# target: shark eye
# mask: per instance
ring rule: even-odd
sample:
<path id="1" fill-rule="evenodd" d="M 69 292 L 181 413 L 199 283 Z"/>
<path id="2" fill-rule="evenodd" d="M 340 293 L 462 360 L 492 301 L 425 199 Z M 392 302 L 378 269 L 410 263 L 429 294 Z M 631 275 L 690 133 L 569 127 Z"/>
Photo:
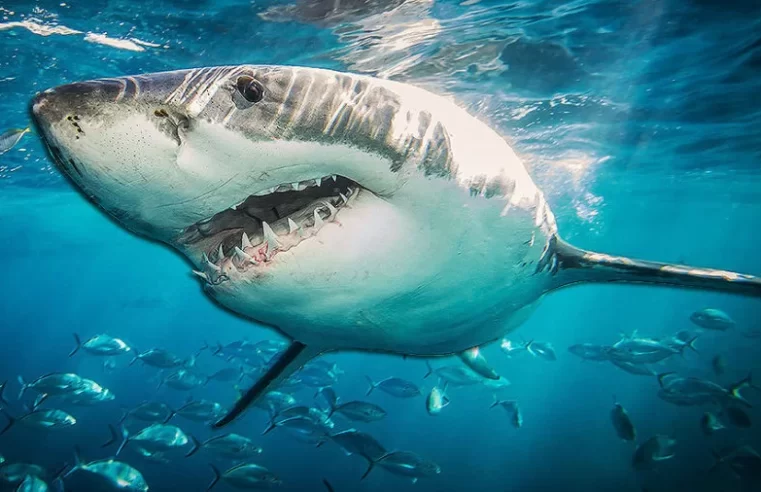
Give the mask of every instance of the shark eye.
<path id="1" fill-rule="evenodd" d="M 264 93 L 264 89 L 259 82 L 248 76 L 240 76 L 237 81 L 237 88 L 241 95 L 249 102 L 256 103 L 262 100 Z"/>

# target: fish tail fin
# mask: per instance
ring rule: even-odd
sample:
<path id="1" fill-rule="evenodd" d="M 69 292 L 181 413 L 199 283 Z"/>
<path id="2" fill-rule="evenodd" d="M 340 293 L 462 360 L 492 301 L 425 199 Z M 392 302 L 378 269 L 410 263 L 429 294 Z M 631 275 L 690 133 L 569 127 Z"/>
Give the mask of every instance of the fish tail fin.
<path id="1" fill-rule="evenodd" d="M 433 374 L 433 368 L 428 360 L 425 360 L 425 362 L 427 370 L 426 374 L 423 377 L 424 380 Z"/>
<path id="2" fill-rule="evenodd" d="M 5 416 L 8 421 L 7 425 L 1 430 L 0 431 L 0 435 L 4 434 L 16 423 L 17 419 L 10 415 L 6 409 L 2 407 L 0 407 L 0 412 Z"/>
<path id="3" fill-rule="evenodd" d="M 73 350 L 69 353 L 68 357 L 72 357 L 74 355 L 80 350 L 81 346 L 81 340 L 78 334 L 73 332 L 73 336 L 75 340 L 75 346 Z"/>
<path id="4" fill-rule="evenodd" d="M 19 399 L 20 400 L 23 396 L 28 386 L 27 384 L 21 375 L 20 374 L 17 378 L 19 385 L 20 383 L 20 388 L 19 393 L 17 399 Z"/>
<path id="5" fill-rule="evenodd" d="M 129 412 L 126 408 L 122 408 L 122 415 L 119 421 L 118 422 L 119 425 L 122 425 L 125 421 L 127 418 L 129 414 Z"/>
<path id="6" fill-rule="evenodd" d="M 525 343 L 523 348 L 529 353 L 533 356 L 536 356 L 536 353 L 532 350 L 532 346 L 534 342 L 534 340 L 532 339 Z"/>
<path id="7" fill-rule="evenodd" d="M 129 437 L 128 430 L 122 425 L 120 425 L 121 437 L 121 441 L 119 446 L 114 456 L 118 456 L 127 444 Z"/>
<path id="8" fill-rule="evenodd" d="M 177 415 L 177 411 L 170 409 L 170 410 L 167 417 L 164 421 L 163 424 L 165 424 L 167 423 L 173 418 Z"/>
<path id="9" fill-rule="evenodd" d="M 752 374 L 749 373 L 747 377 L 730 386 L 728 390 L 731 398 L 746 405 L 746 406 L 751 407 L 752 405 L 741 395 L 741 390 L 746 387 L 758 388 L 752 384 Z"/>
<path id="10" fill-rule="evenodd" d="M 7 383 L 7 380 L 0 384 L 0 403 L 3 405 L 8 405 L 9 403 L 7 399 L 5 397 L 5 391 Z"/>
<path id="11" fill-rule="evenodd" d="M 274 415 L 263 432 L 262 435 L 266 435 L 267 434 L 276 428 L 277 425 L 275 421 Z"/>
<path id="12" fill-rule="evenodd" d="M 49 394 L 45 393 L 41 393 L 43 394 L 38 395 L 36 399 L 34 401 L 32 405 L 32 410 L 36 410 L 42 403 L 49 398 Z"/>
<path id="13" fill-rule="evenodd" d="M 375 464 L 376 463 L 372 460 L 368 460 L 368 466 L 361 478 L 360 481 L 364 480 L 370 473 L 374 468 Z"/>
<path id="14" fill-rule="evenodd" d="M 698 339 L 700 335 L 696 335 L 684 344 L 683 348 L 688 348 L 695 352 L 696 354 L 700 354 L 699 350 L 696 348 L 695 343 L 697 339 Z"/>
<path id="15" fill-rule="evenodd" d="M 676 373 L 672 371 L 669 372 L 666 372 L 657 374 L 657 379 L 659 384 L 661 388 L 664 388 L 664 382 L 667 377 Z"/>
<path id="16" fill-rule="evenodd" d="M 319 448 L 324 445 L 326 441 L 323 438 L 316 443 L 315 448 Z"/>
<path id="17" fill-rule="evenodd" d="M 716 470 L 720 465 L 724 463 L 725 459 L 725 458 L 720 455 L 716 450 L 712 449 L 711 450 L 712 457 L 713 459 L 713 463 L 709 469 L 707 471 L 708 475 L 709 474 Z"/>
<path id="18" fill-rule="evenodd" d="M 192 435 L 188 435 L 192 443 L 192 446 L 190 450 L 186 453 L 185 457 L 189 457 L 196 453 L 201 447 L 201 443 L 193 436 Z"/>
<path id="19" fill-rule="evenodd" d="M 536 273 L 547 271 L 554 276 L 555 288 L 581 283 L 623 283 L 661 285 L 679 288 L 730 293 L 738 295 L 761 298 L 761 278 L 736 272 L 643 260 L 609 255 L 583 250 L 565 242 L 557 236 L 553 236 L 548 242 L 543 255 L 537 265 Z"/>
<path id="20" fill-rule="evenodd" d="M 111 445 L 119 440 L 119 437 L 117 433 L 115 428 L 111 425 L 109 423 L 110 438 L 104 443 L 100 446 L 103 448 L 107 447 Z"/>
<path id="21" fill-rule="evenodd" d="M 81 451 L 80 447 L 76 444 L 74 447 L 74 465 L 63 475 L 59 478 L 66 478 L 80 468 L 82 464 Z"/>
<path id="22" fill-rule="evenodd" d="M 376 384 L 369 376 L 365 375 L 365 377 L 369 384 L 369 387 L 366 393 L 366 396 L 369 396 L 377 386 Z"/>
<path id="23" fill-rule="evenodd" d="M 216 344 L 216 345 L 212 351 L 212 355 L 217 356 L 223 350 L 223 346 L 219 340 Z"/>
<path id="24" fill-rule="evenodd" d="M 323 477 L 322 482 L 325 486 L 328 492 L 335 492 L 335 490 L 328 480 L 324 478 Z"/>
<path id="25" fill-rule="evenodd" d="M 54 483 L 61 480 L 65 475 L 68 468 L 69 468 L 69 464 L 68 463 L 64 463 L 62 467 L 54 473 L 51 482 Z"/>
<path id="26" fill-rule="evenodd" d="M 205 350 L 207 350 L 211 347 L 207 344 L 209 343 L 205 340 L 204 340 L 203 344 L 198 350 L 195 355 L 195 357 L 197 357 Z"/>
<path id="27" fill-rule="evenodd" d="M 139 358 L 139 354 L 140 354 L 137 350 L 133 348 L 133 350 L 134 354 L 132 359 L 128 364 L 128 366 L 131 366 L 135 364 Z"/>
<path id="28" fill-rule="evenodd" d="M 248 407 L 256 402 L 261 396 L 281 382 L 287 379 L 311 359 L 319 355 L 323 351 L 316 348 L 310 347 L 294 340 L 291 344 L 269 368 L 263 376 L 240 398 L 226 415 L 212 425 L 213 428 L 220 428 L 230 423 L 242 414 Z"/>
<path id="29" fill-rule="evenodd" d="M 210 490 L 218 483 L 221 478 L 221 474 L 219 470 L 212 464 L 209 464 L 210 468 L 211 468 L 214 475 L 213 479 L 212 480 L 207 487 L 206 491 Z"/>
<path id="30" fill-rule="evenodd" d="M 489 408 L 493 408 L 497 407 L 500 403 L 500 402 L 496 394 L 493 393 L 492 396 L 492 402 Z"/>

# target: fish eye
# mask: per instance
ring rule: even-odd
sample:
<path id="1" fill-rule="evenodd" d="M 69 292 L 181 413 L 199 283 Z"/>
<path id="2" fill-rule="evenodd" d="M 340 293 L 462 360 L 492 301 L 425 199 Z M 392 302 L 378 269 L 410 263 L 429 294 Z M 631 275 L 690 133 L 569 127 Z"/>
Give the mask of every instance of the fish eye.
<path id="1" fill-rule="evenodd" d="M 236 87 L 239 92 L 248 102 L 257 103 L 263 99 L 264 89 L 260 83 L 249 76 L 242 76 L 237 79 Z"/>

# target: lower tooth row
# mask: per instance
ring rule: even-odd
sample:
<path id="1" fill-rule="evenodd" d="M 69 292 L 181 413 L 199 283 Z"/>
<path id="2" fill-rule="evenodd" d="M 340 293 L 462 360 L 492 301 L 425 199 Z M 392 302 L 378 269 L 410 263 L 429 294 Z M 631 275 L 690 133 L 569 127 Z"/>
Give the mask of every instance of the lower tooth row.
<path id="1" fill-rule="evenodd" d="M 263 241 L 255 247 L 252 243 L 247 233 L 242 234 L 240 247 L 234 247 L 229 260 L 235 259 L 240 268 L 250 264 L 256 266 L 263 262 L 270 261 L 276 252 L 286 250 L 299 242 L 303 239 L 304 229 L 289 217 L 287 221 L 289 231 L 284 237 L 279 237 L 267 222 L 262 222 L 263 236 Z M 222 277 L 226 277 L 222 271 L 227 258 L 220 243 L 216 262 L 212 262 L 204 252 L 202 259 L 204 272 L 194 271 L 192 272 L 213 285 Z M 313 210 L 314 225 L 308 227 L 313 235 L 322 228 L 326 221 L 333 221 L 338 211 L 327 199 L 322 206 L 318 207 Z M 342 206 L 348 205 L 349 199 L 342 192 L 340 196 L 343 202 Z M 295 243 L 291 245 L 290 237 L 296 234 L 301 235 Z M 323 219 L 319 212 L 324 208 L 329 214 L 327 218 Z M 349 188 L 346 192 L 350 197 L 355 193 Z"/>

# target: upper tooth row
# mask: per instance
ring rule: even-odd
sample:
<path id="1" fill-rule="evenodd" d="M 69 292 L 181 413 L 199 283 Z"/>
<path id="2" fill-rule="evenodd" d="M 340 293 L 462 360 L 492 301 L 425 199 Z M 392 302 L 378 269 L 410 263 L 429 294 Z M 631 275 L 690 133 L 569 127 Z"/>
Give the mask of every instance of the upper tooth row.
<path id="1" fill-rule="evenodd" d="M 278 192 L 298 191 L 302 191 L 309 187 L 319 187 L 325 178 L 320 177 L 320 178 L 279 185 L 254 193 L 254 196 L 262 196 Z M 335 182 L 337 178 L 336 174 L 329 177 Z"/>

